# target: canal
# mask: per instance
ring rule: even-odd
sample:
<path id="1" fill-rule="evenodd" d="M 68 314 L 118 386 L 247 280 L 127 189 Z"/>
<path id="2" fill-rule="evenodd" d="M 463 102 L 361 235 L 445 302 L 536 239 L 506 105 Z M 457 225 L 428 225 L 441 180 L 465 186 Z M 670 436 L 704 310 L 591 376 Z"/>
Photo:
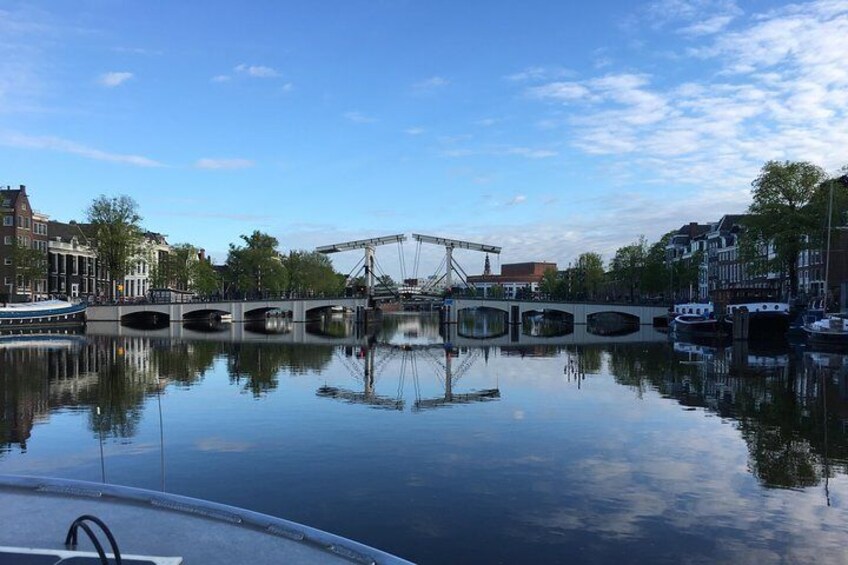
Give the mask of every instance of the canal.
<path id="1" fill-rule="evenodd" d="M 670 342 L 664 334 L 600 331 L 592 334 L 531 319 L 514 344 L 500 336 L 510 331 L 496 320 L 461 319 L 457 335 L 447 344 L 432 316 L 388 315 L 377 333 L 359 335 L 343 315 L 309 328 L 302 344 L 284 341 L 291 328 L 278 319 L 235 335 L 225 327 L 196 328 L 179 336 L 109 326 L 78 335 L 0 336 L 0 473 L 39 475 L 107 482 L 178 493 L 244 507 L 321 528 L 422 563 L 844 562 L 848 561 L 848 355 L 783 344 L 702 345 Z"/>

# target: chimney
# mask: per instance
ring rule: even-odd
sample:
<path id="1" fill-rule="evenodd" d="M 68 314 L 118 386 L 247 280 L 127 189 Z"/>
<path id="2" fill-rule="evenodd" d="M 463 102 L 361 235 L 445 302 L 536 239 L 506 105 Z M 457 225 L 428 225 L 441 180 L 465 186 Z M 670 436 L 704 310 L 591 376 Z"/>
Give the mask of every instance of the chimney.
<path id="1" fill-rule="evenodd" d="M 205 249 L 201 248 L 200 248 L 198 252 L 198 258 L 200 262 L 205 261 Z"/>
<path id="2" fill-rule="evenodd" d="M 19 184 L 20 191 L 25 193 L 26 191 L 26 186 L 22 184 L 20 186 Z"/>

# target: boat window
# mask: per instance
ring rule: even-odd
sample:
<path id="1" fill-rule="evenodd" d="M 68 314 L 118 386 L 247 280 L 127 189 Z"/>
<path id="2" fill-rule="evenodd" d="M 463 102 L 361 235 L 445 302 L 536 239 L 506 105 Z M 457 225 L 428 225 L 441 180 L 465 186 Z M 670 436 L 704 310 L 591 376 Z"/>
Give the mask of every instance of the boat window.
<path id="1" fill-rule="evenodd" d="M 701 309 L 699 308 L 697 309 L 696 310 L 696 314 L 700 314 L 701 313 Z"/>

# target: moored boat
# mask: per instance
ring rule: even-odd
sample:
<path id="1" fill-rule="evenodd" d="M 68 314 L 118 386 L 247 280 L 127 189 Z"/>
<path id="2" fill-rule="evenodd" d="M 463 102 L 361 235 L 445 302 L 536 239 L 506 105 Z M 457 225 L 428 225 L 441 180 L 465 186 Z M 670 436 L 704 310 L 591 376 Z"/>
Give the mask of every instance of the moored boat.
<path id="1" fill-rule="evenodd" d="M 725 334 L 725 326 L 721 319 L 716 318 L 713 303 L 691 303 L 675 305 L 672 310 L 674 317 L 670 325 L 675 334 L 694 336 L 719 337 Z"/>
<path id="2" fill-rule="evenodd" d="M 726 307 L 725 322 L 732 332 L 735 314 L 739 312 L 747 312 L 749 320 L 748 333 L 749 338 L 755 339 L 767 337 L 781 337 L 786 335 L 789 329 L 790 321 L 790 308 L 788 303 L 775 301 L 754 301 L 750 302 L 730 304 Z"/>
<path id="3" fill-rule="evenodd" d="M 831 315 L 820 320 L 812 322 L 804 326 L 804 330 L 808 337 L 808 341 L 812 345 L 835 346 L 848 347 L 848 316 L 844 315 Z"/>
<path id="4" fill-rule="evenodd" d="M 28 327 L 48 327 L 81 326 L 85 324 L 87 303 L 74 303 L 58 300 L 48 300 L 44 301 L 23 303 L 10 303 L 0 306 L 0 330 Z"/>

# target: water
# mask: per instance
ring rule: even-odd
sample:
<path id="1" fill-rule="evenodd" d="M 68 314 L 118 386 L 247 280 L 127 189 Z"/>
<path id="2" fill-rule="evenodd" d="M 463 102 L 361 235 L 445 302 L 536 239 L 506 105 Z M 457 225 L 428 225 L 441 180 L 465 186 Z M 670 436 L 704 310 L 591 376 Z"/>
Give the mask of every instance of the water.
<path id="1" fill-rule="evenodd" d="M 55 476 L 159 489 L 245 507 L 325 529 L 420 562 L 542 563 L 581 562 L 845 562 L 848 518 L 848 356 L 777 345 L 720 348 L 670 343 L 654 330 L 619 336 L 594 336 L 579 327 L 558 331 L 533 326 L 516 336 L 496 322 L 466 323 L 466 336 L 448 336 L 457 347 L 446 348 L 433 318 L 391 315 L 378 335 L 360 336 L 345 318 L 333 317 L 306 332 L 277 319 L 253 331 L 228 326 L 191 331 L 175 328 L 152 331 L 92 327 L 86 336 L 0 339 L 0 473 Z M 308 344 L 285 343 L 297 331 Z"/>

